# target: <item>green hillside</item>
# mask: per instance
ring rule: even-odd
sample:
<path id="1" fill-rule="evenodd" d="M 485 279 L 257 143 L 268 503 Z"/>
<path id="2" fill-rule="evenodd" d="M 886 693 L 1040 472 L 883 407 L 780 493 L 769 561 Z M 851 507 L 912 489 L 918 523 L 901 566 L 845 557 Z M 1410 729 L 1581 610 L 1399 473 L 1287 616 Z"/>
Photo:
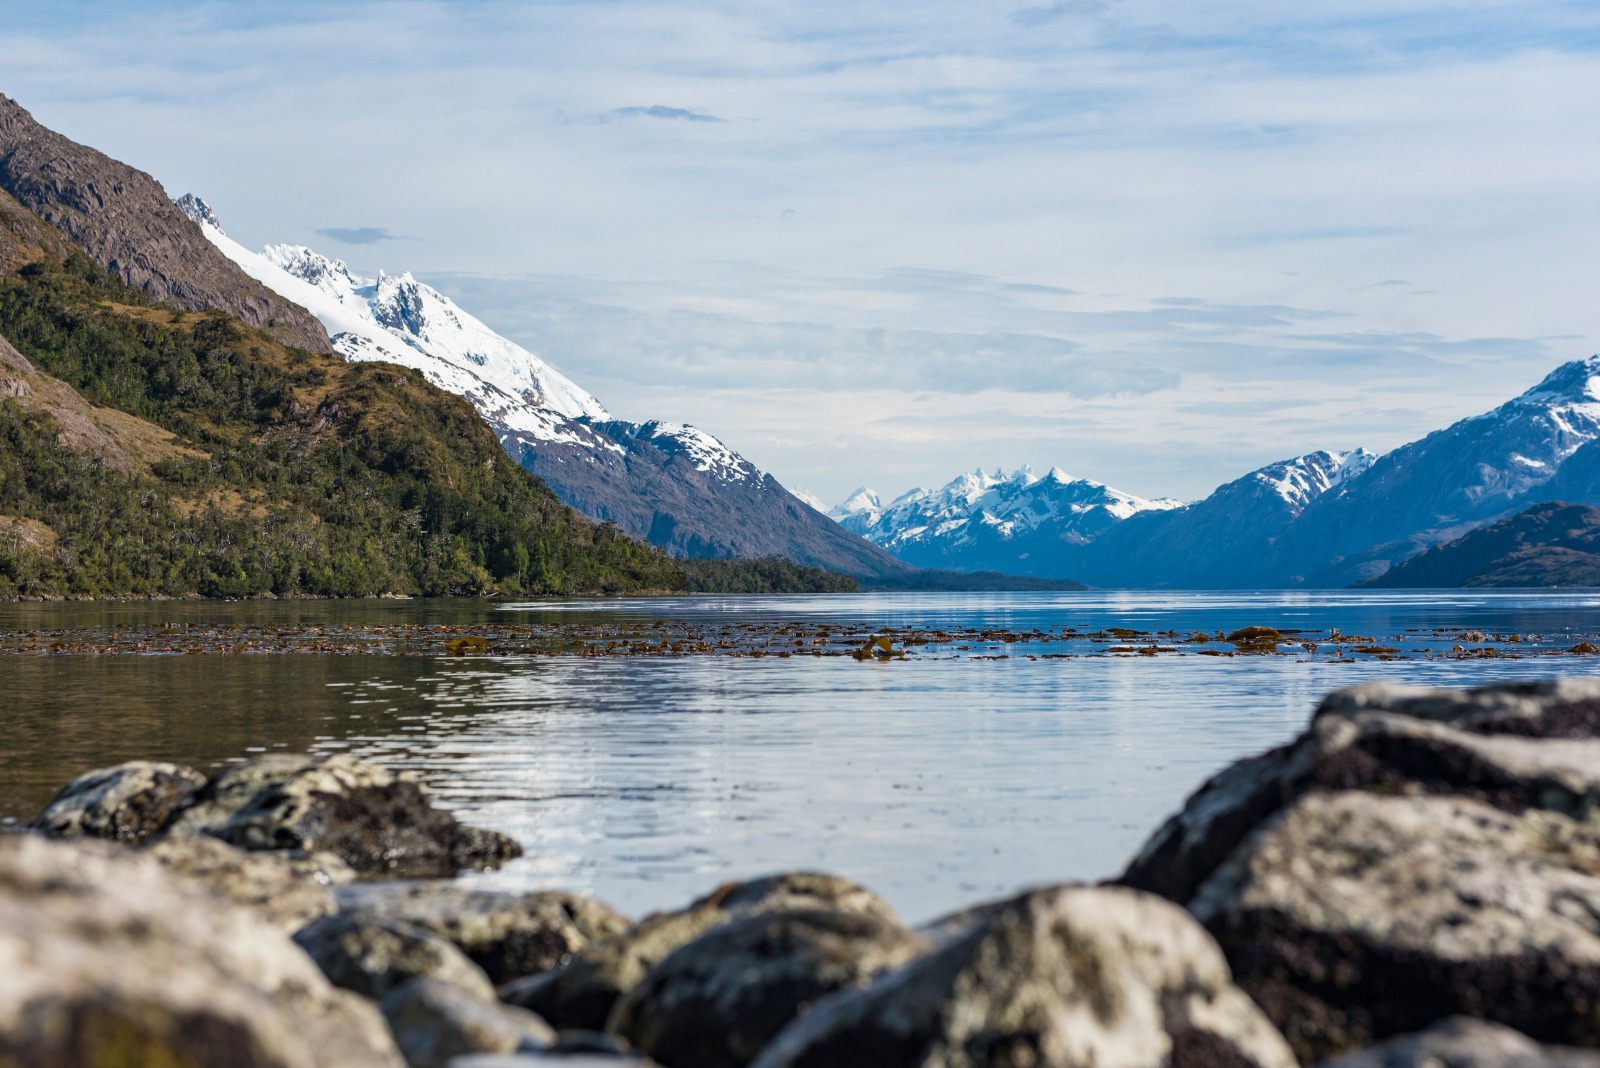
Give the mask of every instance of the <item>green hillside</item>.
<path id="1" fill-rule="evenodd" d="M 0 333 L 43 375 L 63 381 L 90 403 L 138 418 L 99 422 L 130 439 L 121 471 L 105 449 L 71 444 L 64 412 L 35 402 L 48 391 L 16 378 L 0 399 L 0 522 L 39 536 L 0 538 L 0 596 L 149 594 L 225 596 L 623 592 L 684 589 L 686 579 L 677 562 L 561 505 L 543 484 L 510 461 L 467 401 L 434 388 L 417 372 L 385 364 L 356 364 L 290 347 L 219 312 L 181 312 L 157 305 L 76 252 L 62 257 L 36 245 L 25 255 L 9 256 L 0 280 Z M 175 436 L 167 448 L 149 446 L 160 435 L 141 420 Z"/>

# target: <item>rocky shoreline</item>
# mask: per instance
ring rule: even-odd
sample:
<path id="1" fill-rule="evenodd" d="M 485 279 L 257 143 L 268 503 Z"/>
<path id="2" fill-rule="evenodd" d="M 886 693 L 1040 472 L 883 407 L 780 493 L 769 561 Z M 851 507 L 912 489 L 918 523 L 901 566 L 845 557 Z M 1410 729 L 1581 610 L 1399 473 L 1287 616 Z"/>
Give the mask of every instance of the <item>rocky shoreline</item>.
<path id="1" fill-rule="evenodd" d="M 1046 886 L 911 929 L 873 892 L 837 876 L 800 871 L 724 885 L 679 909 L 630 920 L 599 901 L 557 891 L 520 894 L 468 889 L 450 876 L 521 855 L 517 843 L 435 809 L 420 782 L 352 758 L 267 754 L 209 777 L 180 765 L 141 761 L 79 775 L 22 833 L 0 836 L 0 1067 L 178 1066 L 512 1068 L 661 1065 L 665 1068 L 1047 1068 L 1051 1066 L 1435 1066 L 1600 1064 L 1600 682 L 1561 681 L 1442 692 L 1377 684 L 1330 694 L 1295 743 L 1238 762 L 1208 782 L 1143 847 L 1120 878 L 1104 884 Z"/>

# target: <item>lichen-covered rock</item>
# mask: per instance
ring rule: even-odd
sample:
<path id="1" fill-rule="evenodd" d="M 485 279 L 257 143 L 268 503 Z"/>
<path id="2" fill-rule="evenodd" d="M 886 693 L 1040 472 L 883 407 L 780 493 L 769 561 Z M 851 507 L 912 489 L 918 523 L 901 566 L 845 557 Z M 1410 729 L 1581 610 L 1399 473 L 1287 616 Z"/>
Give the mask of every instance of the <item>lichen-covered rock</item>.
<path id="1" fill-rule="evenodd" d="M 54 837 L 98 837 L 133 844 L 158 834 L 175 815 L 190 804 L 207 781 L 204 775 L 183 765 L 150 761 L 134 761 L 89 772 L 74 778 L 30 824 L 32 828 Z"/>
<path id="2" fill-rule="evenodd" d="M 1322 1064 L 1320 1068 L 1600 1068 L 1600 1051 L 1567 1047 L 1542 1045 L 1515 1031 L 1500 1025 L 1463 1017 L 1452 1017 L 1416 1034 L 1405 1035 Z"/>
<path id="3" fill-rule="evenodd" d="M 287 754 L 269 754 L 225 771 L 208 784 L 193 807 L 173 822 L 172 833 L 209 833 L 243 849 L 332 852 L 364 875 L 451 875 L 462 869 L 497 866 L 522 852 L 514 841 L 496 832 L 463 825 L 449 813 L 433 807 L 422 785 L 409 775 L 395 773 L 345 754 L 319 758 Z"/>
<path id="4" fill-rule="evenodd" d="M 421 926 L 453 942 L 498 985 L 543 972 L 569 961 L 579 950 L 628 928 L 630 921 L 610 907 L 596 900 L 560 892 L 509 893 L 470 889 L 437 881 L 365 883 L 343 887 L 336 894 L 344 912 L 384 916 Z"/>
<path id="5" fill-rule="evenodd" d="M 1337 692 L 1322 703 L 1309 729 L 1294 744 L 1236 763 L 1205 784 L 1147 843 L 1118 882 L 1184 903 L 1253 828 L 1311 790 L 1372 790 L 1401 794 L 1436 794 L 1474 798 L 1511 812 L 1540 807 L 1581 817 L 1600 799 L 1600 682 L 1501 685 L 1468 691 L 1438 691 L 1378 683 Z"/>
<path id="6" fill-rule="evenodd" d="M 1254 996 L 1304 1057 L 1333 1055 L 1390 1035 L 1416 1031 L 1455 1013 L 1499 1019 L 1544 1042 L 1600 1042 L 1596 881 L 1600 826 L 1600 680 L 1563 680 L 1444 691 L 1376 684 L 1336 692 L 1323 701 L 1306 732 L 1292 745 L 1241 761 L 1209 781 L 1146 845 L 1119 881 L 1187 903 L 1223 945 L 1240 985 Z"/>
<path id="7" fill-rule="evenodd" d="M 1239 984 L 1263 1006 L 1304 1058 L 1328 1056 L 1458 1014 L 1494 1019 L 1545 1043 L 1600 1044 L 1600 824 L 1537 808 L 1514 813 L 1474 800 L 1432 796 L 1402 797 L 1342 792 L 1308 794 L 1256 832 L 1202 885 L 1189 907 L 1225 948 Z"/>
<path id="8" fill-rule="evenodd" d="M 0 1064 L 23 1066 L 176 1065 L 201 1068 L 398 1068 L 403 1063 L 376 1008 L 351 994 L 334 989 L 286 935 L 250 910 L 232 904 L 138 852 L 97 842 L 55 843 L 36 835 L 0 835 Z"/>
<path id="9" fill-rule="evenodd" d="M 181 836 L 161 838 L 145 848 L 144 853 L 172 870 L 203 882 L 228 899 L 255 909 L 287 932 L 297 931 L 316 918 L 338 911 L 332 887 L 355 877 L 347 864 L 330 854 L 311 855 L 244 851 L 209 836 Z"/>
<path id="10" fill-rule="evenodd" d="M 294 940 L 316 963 L 333 984 L 379 1000 L 404 983 L 417 977 L 432 977 L 453 983 L 486 1000 L 494 1000 L 494 988 L 484 973 L 453 944 L 423 928 L 395 920 L 370 916 L 339 914 L 320 918 L 294 935 Z"/>
<path id="11" fill-rule="evenodd" d="M 506 1054 L 475 1054 L 456 1058 L 450 1062 L 449 1068 L 660 1068 L 653 1061 L 633 1054 L 586 1052 L 567 1052 L 552 1050 L 547 1052 Z"/>
<path id="12" fill-rule="evenodd" d="M 875 894 L 846 879 L 802 871 L 725 885 L 681 911 L 648 915 L 632 927 L 585 950 L 563 966 L 506 985 L 501 991 L 502 1000 L 534 1011 L 559 1028 L 602 1030 L 619 998 L 668 954 L 717 926 L 749 913 L 805 909 L 834 909 L 879 917 L 897 923 L 893 910 Z"/>
<path id="13" fill-rule="evenodd" d="M 410 1068 L 445 1068 L 453 1058 L 470 1053 L 507 1053 L 521 1050 L 538 1051 L 551 1047 L 557 1033 L 534 1013 L 484 998 L 457 984 L 427 977 L 410 980 L 390 992 L 381 1002 L 381 1009 Z"/>
<path id="14" fill-rule="evenodd" d="M 1183 910 L 1157 897 L 1125 889 L 1064 886 L 1031 892 L 989 911 L 967 934 L 860 989 L 834 994 L 785 1027 L 752 1063 L 753 1068 L 1016 1068 L 1025 1064 L 1058 1068 L 1194 1068 L 1217 1065 L 1291 1068 L 1295 1063 L 1288 1046 L 1255 1005 L 1230 982 L 1228 968 L 1215 943 Z"/>
<path id="15" fill-rule="evenodd" d="M 607 1027 L 668 1068 L 744 1068 L 780 1029 L 822 997 L 839 990 L 860 986 L 879 974 L 903 964 L 931 948 L 930 942 L 885 919 L 860 913 L 809 910 L 757 913 L 715 928 L 667 956 L 619 1001 Z"/>

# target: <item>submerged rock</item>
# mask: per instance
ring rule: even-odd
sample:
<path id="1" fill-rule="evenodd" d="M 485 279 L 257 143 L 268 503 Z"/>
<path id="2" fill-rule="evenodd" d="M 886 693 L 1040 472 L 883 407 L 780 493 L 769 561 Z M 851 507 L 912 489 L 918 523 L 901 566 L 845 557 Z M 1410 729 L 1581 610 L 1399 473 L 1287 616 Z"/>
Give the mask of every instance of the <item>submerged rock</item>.
<path id="1" fill-rule="evenodd" d="M 536 1051 L 548 1048 L 554 1043 L 557 1033 L 533 1013 L 487 999 L 452 982 L 427 977 L 410 980 L 387 994 L 380 1007 L 410 1068 L 446 1068 L 453 1058 L 470 1053 L 507 1053 L 521 1050 Z"/>
<path id="2" fill-rule="evenodd" d="M 820 873 L 801 872 L 778 875 L 723 886 L 679 912 L 652 914 L 632 927 L 585 950 L 561 967 L 509 984 L 501 989 L 502 1000 L 534 1011 L 559 1028 L 602 1030 L 620 997 L 634 987 L 653 966 L 675 950 L 717 926 L 749 913 L 805 909 L 836 909 L 898 922 L 891 908 L 876 895 L 848 880 Z"/>
<path id="3" fill-rule="evenodd" d="M 206 782 L 205 776 L 191 768 L 167 762 L 132 761 L 112 767 L 88 772 L 72 780 L 31 823 L 31 827 L 53 837 L 96 837 L 136 844 L 159 833 L 179 811 L 191 804 Z"/>
<path id="4" fill-rule="evenodd" d="M 783 1026 L 828 993 L 856 986 L 929 950 L 931 943 L 889 920 L 857 913 L 809 910 L 759 913 L 719 926 L 668 955 L 620 1000 L 607 1027 L 668 1068 L 744 1068 Z"/>
<path id="5" fill-rule="evenodd" d="M 625 931 L 630 922 L 611 907 L 593 899 L 560 892 L 518 894 L 468 889 L 450 883 L 428 882 L 359 883 L 337 892 L 340 907 L 348 913 L 387 917 L 423 927 L 454 943 L 498 985 L 546 971 L 570 960 L 572 956 L 601 939 Z"/>
<path id="6" fill-rule="evenodd" d="M 1320 1068 L 1600 1068 L 1600 1051 L 1567 1047 L 1542 1045 L 1515 1031 L 1500 1025 L 1463 1017 L 1452 1017 L 1416 1034 L 1405 1035 L 1322 1064 Z"/>
<path id="7" fill-rule="evenodd" d="M 182 836 L 159 839 L 142 851 L 175 872 L 199 880 L 238 904 L 250 906 L 287 932 L 295 932 L 313 920 L 338 910 L 332 887 L 355 877 L 349 866 L 331 854 L 314 855 L 248 852 L 207 836 Z"/>
<path id="8" fill-rule="evenodd" d="M 1296 1062 L 1282 1038 L 1250 1000 L 1230 982 L 1227 966 L 1215 943 L 1183 910 L 1154 896 L 1124 889 L 1065 886 L 1035 891 L 985 911 L 967 934 L 860 989 L 833 994 L 787 1026 L 752 1063 L 754 1068 L 910 1068 L 928 1065 L 1003 1068 L 1025 1065 L 1174 1068 L 1225 1065 L 1291 1068 Z"/>
<path id="9" fill-rule="evenodd" d="M 340 914 L 321 918 L 294 935 L 294 941 L 310 956 L 334 984 L 378 1000 L 413 978 L 429 977 L 448 981 L 485 1000 L 494 1000 L 494 989 L 486 975 L 453 944 L 423 928 L 396 920 L 369 916 Z"/>
<path id="10" fill-rule="evenodd" d="M 1600 760 L 1600 681 L 1502 684 L 1461 691 L 1370 685 L 1331 694 L 1296 743 L 1237 763 L 1207 783 L 1146 845 L 1120 880 L 1186 904 L 1219 940 L 1241 987 L 1254 996 L 1305 1059 L 1334 1055 L 1459 1014 L 1498 1020 L 1544 1043 L 1600 1044 Z"/>
<path id="11" fill-rule="evenodd" d="M 374 1006 L 331 986 L 286 935 L 249 910 L 223 900 L 140 853 L 96 842 L 54 843 L 33 834 L 0 837 L 0 1064 L 23 1066 L 176 1065 L 201 1068 L 399 1068 L 402 1062 Z"/>

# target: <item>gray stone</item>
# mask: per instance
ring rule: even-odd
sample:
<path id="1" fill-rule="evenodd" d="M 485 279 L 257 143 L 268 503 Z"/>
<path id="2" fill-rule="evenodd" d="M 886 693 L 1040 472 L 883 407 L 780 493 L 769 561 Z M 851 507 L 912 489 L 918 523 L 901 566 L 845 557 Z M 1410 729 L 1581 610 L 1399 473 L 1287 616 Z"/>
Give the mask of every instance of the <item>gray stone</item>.
<path id="1" fill-rule="evenodd" d="M 333 984 L 379 1000 L 407 981 L 421 976 L 449 981 L 488 1001 L 494 999 L 494 988 L 480 968 L 471 962 L 455 945 L 425 929 L 396 920 L 358 915 L 337 914 L 317 920 L 294 935 L 294 941 L 313 959 Z"/>
<path id="2" fill-rule="evenodd" d="M 506 985 L 501 990 L 501 999 L 534 1011 L 559 1028 L 602 1030 L 619 998 L 633 987 L 659 960 L 713 928 L 748 913 L 806 909 L 832 909 L 855 912 L 898 922 L 893 912 L 880 898 L 851 881 L 820 873 L 800 872 L 726 884 L 681 911 L 648 915 L 626 931 L 587 948 L 563 966 Z"/>
<path id="3" fill-rule="evenodd" d="M 1264 1007 L 1304 1059 L 1333 1055 L 1458 1014 L 1486 1017 L 1515 1028 L 1541 1042 L 1600 1044 L 1600 823 L 1537 808 L 1514 813 L 1472 799 L 1432 796 L 1400 797 L 1348 791 L 1307 794 L 1255 832 L 1200 888 L 1189 907 L 1225 948 L 1239 984 Z"/>
<path id="4" fill-rule="evenodd" d="M 1120 888 L 1065 886 L 1031 892 L 991 910 L 967 934 L 862 988 L 827 996 L 780 1032 L 752 1063 L 753 1068 L 895 1068 L 921 1066 L 1000 1068 L 1034 1065 L 1056 1068 L 1185 1068 L 1216 1065 L 1290 1068 L 1296 1063 L 1286 1043 L 1256 1006 L 1230 981 L 1228 967 L 1214 941 L 1183 910 L 1155 896 Z"/>
<path id="5" fill-rule="evenodd" d="M 89 772 L 74 778 L 30 824 L 32 828 L 54 837 L 97 837 L 135 844 L 159 833 L 175 814 L 192 802 L 207 780 L 200 772 L 178 764 L 148 761 L 134 761 Z"/>
<path id="6" fill-rule="evenodd" d="M 1400 794 L 1437 794 L 1474 798 L 1511 812 L 1541 807 L 1583 818 L 1600 796 L 1600 682 L 1501 685 L 1469 691 L 1435 691 L 1379 683 L 1337 692 L 1324 701 L 1308 730 L 1294 744 L 1238 762 L 1205 784 L 1146 844 L 1118 882 L 1184 902 L 1254 827 L 1308 791 L 1355 789 Z"/>
<path id="7" fill-rule="evenodd" d="M 541 1053 L 495 1054 L 481 1054 L 458 1057 L 450 1062 L 449 1068 L 660 1068 L 647 1058 L 627 1054 L 589 1053 L 568 1053 L 552 1051 Z"/>
<path id="8" fill-rule="evenodd" d="M 398 1068 L 403 1063 L 376 1008 L 354 995 L 334 989 L 286 935 L 253 912 L 227 901 L 136 851 L 95 841 L 52 842 L 36 835 L 0 835 L 0 1064 L 21 1066 L 180 1065 L 196 1068 Z"/>
<path id="9" fill-rule="evenodd" d="M 1495 1024 L 1463 1017 L 1452 1017 L 1416 1034 L 1402 1036 L 1333 1060 L 1322 1062 L 1322 1068 L 1600 1068 L 1600 1051 L 1567 1047 L 1542 1045 L 1511 1029 Z"/>
<path id="10" fill-rule="evenodd" d="M 387 994 L 380 1007 L 410 1068 L 445 1068 L 453 1058 L 470 1053 L 506 1053 L 521 1050 L 538 1051 L 549 1047 L 557 1037 L 553 1029 L 533 1013 L 487 999 L 452 982 L 427 977 L 410 980 Z"/>
<path id="11" fill-rule="evenodd" d="M 319 758 L 287 754 L 270 754 L 225 771 L 209 784 L 193 809 L 174 822 L 173 833 L 209 833 L 244 849 L 333 852 L 362 875 L 452 875 L 461 869 L 492 867 L 522 853 L 515 841 L 495 832 L 463 825 L 447 812 L 434 808 L 423 786 L 408 774 L 397 774 L 345 754 Z"/>
<path id="12" fill-rule="evenodd" d="M 331 854 L 306 855 L 248 852 L 207 836 L 181 836 L 158 839 L 144 849 L 144 853 L 174 871 L 202 882 L 236 903 L 252 907 L 287 932 L 295 932 L 313 920 L 338 910 L 332 887 L 355 876 L 348 866 Z"/>
<path id="13" fill-rule="evenodd" d="M 932 944 L 891 921 L 860 913 L 808 910 L 757 913 L 715 928 L 667 956 L 619 1001 L 607 1027 L 668 1068 L 744 1068 L 783 1026 L 828 994 L 857 986 L 928 951 Z"/>
<path id="14" fill-rule="evenodd" d="M 365 883 L 340 888 L 335 895 L 345 912 L 384 916 L 421 926 L 455 943 L 498 984 L 543 972 L 569 961 L 575 954 L 603 938 L 622 932 L 630 921 L 610 907 L 595 900 L 561 892 L 508 893 L 468 889 L 445 881 Z"/>

